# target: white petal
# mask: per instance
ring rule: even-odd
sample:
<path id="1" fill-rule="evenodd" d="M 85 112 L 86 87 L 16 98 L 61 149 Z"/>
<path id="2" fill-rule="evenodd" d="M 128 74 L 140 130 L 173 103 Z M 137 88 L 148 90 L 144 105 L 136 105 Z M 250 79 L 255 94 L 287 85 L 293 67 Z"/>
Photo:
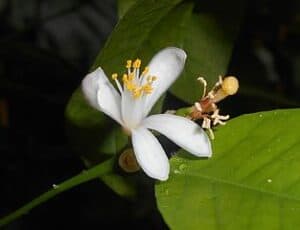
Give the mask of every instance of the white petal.
<path id="1" fill-rule="evenodd" d="M 143 110 L 144 96 L 140 98 L 136 98 L 136 99 L 133 97 L 131 92 L 129 92 L 125 87 L 122 93 L 122 100 L 121 104 L 122 108 L 122 117 L 124 122 L 124 126 L 129 129 L 133 129 L 139 125 L 143 117 Z"/>
<path id="2" fill-rule="evenodd" d="M 167 157 L 161 145 L 153 134 L 148 130 L 143 127 L 139 127 L 138 129 L 132 130 L 132 142 L 136 158 L 139 164 L 146 174 L 151 177 L 156 179 L 163 180 L 167 180 L 169 172 L 169 162 Z"/>
<path id="3" fill-rule="evenodd" d="M 82 90 L 85 97 L 89 104 L 94 108 L 103 112 L 121 124 L 122 124 L 120 109 L 121 109 L 121 98 L 119 94 L 113 86 L 109 81 L 106 76 L 102 69 L 99 67 L 94 71 L 86 76 L 82 81 Z"/>
<path id="4" fill-rule="evenodd" d="M 161 114 L 155 115 L 150 116 L 143 121 L 142 125 L 150 129 L 156 130 L 167 137 L 175 143 L 184 149 L 193 154 L 197 156 L 210 157 L 212 153 L 210 141 L 208 137 L 204 131 L 197 124 L 190 120 L 186 118 L 174 115 L 168 114 Z"/>
<path id="5" fill-rule="evenodd" d="M 146 103 L 144 109 L 144 117 L 148 114 L 155 103 L 164 92 L 169 88 L 171 84 L 175 81 L 182 71 L 185 63 L 186 57 L 186 53 L 181 49 L 173 47 L 169 47 L 162 50 L 155 55 L 150 62 L 148 66 L 149 68 L 149 75 L 158 77 L 152 84 L 153 88 L 153 92 L 147 96 Z"/>

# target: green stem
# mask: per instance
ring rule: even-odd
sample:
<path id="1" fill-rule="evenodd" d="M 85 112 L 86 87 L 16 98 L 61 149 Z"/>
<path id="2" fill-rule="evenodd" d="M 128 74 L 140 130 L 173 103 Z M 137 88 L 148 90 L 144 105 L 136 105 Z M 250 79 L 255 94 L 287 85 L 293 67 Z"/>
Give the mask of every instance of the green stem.
<path id="1" fill-rule="evenodd" d="M 59 184 L 53 186 L 53 188 L 23 206 L 12 213 L 0 219 L 0 227 L 1 227 L 11 222 L 25 214 L 27 214 L 30 210 L 39 205 L 45 202 L 55 196 L 63 192 L 76 186 L 106 174 L 112 171 L 114 162 L 114 158 L 112 158 L 90 169 L 86 170 L 79 174 Z"/>

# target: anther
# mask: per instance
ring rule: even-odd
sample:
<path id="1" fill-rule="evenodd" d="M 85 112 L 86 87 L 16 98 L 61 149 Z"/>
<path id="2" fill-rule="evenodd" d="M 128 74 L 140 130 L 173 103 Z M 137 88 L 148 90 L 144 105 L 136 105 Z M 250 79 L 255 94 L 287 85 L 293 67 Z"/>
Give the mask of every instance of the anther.
<path id="1" fill-rule="evenodd" d="M 145 84 L 143 87 L 143 93 L 144 91 L 147 95 L 148 94 L 152 93 L 153 89 L 151 85 L 149 84 Z"/>
<path id="2" fill-rule="evenodd" d="M 128 75 L 127 74 L 123 74 L 123 79 L 122 77 L 123 82 L 129 81 L 128 80 Z"/>
<path id="3" fill-rule="evenodd" d="M 126 64 L 126 68 L 129 69 L 130 69 L 132 65 L 132 61 L 131 60 L 127 60 Z"/>
<path id="4" fill-rule="evenodd" d="M 143 71 L 142 74 L 143 75 L 147 74 L 149 72 L 149 68 L 150 67 L 146 66 Z"/>
<path id="5" fill-rule="evenodd" d="M 133 64 L 133 67 L 137 69 L 140 68 L 141 64 L 141 60 L 140 59 L 136 59 Z"/>
<path id="6" fill-rule="evenodd" d="M 118 78 L 118 74 L 117 73 L 113 73 L 115 74 L 112 74 L 112 79 L 115 80 Z"/>

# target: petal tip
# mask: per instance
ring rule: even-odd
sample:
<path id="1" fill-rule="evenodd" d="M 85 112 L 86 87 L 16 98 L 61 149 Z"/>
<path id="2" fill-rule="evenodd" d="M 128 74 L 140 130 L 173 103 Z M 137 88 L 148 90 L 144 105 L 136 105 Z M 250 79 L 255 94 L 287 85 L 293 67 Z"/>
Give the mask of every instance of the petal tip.
<path id="1" fill-rule="evenodd" d="M 176 56 L 184 62 L 185 62 L 186 58 L 187 58 L 187 54 L 186 53 L 183 49 L 175 47 L 169 47 L 165 49 L 167 50 L 171 50 L 176 53 Z"/>
<path id="2" fill-rule="evenodd" d="M 166 175 L 159 177 L 155 178 L 161 181 L 167 181 L 169 177 L 169 176 L 167 173 Z"/>
<path id="3" fill-rule="evenodd" d="M 169 167 L 168 167 L 163 170 L 157 171 L 154 173 L 155 172 L 151 172 L 144 170 L 144 172 L 150 177 L 156 179 L 160 181 L 164 181 L 168 180 L 169 176 Z"/>

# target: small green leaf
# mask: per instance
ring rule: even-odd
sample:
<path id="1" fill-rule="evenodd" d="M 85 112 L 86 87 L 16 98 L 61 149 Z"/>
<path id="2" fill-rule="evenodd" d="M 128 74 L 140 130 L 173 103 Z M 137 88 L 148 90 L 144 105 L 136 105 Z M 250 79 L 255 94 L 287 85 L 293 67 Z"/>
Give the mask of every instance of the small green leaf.
<path id="1" fill-rule="evenodd" d="M 278 110 L 245 115 L 232 120 L 215 132 L 216 138 L 213 142 L 213 155 L 211 159 L 199 159 L 191 156 L 182 151 L 170 160 L 171 166 L 171 172 L 170 179 L 164 183 L 156 183 L 156 194 L 158 206 L 167 224 L 173 229 L 243 229 L 248 230 L 253 229 L 296 229 L 300 224 L 300 176 L 299 172 L 300 164 L 300 124 L 298 120 L 300 116 L 300 109 L 289 110 Z"/>

